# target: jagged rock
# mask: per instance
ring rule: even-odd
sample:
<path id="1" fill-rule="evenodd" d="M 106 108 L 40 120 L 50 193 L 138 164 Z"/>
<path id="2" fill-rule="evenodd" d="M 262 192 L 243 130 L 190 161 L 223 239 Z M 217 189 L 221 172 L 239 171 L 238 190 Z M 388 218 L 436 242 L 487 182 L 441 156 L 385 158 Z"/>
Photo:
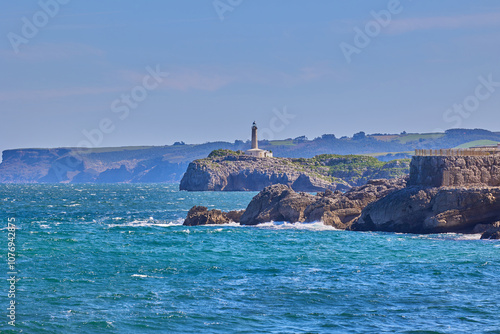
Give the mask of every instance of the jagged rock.
<path id="1" fill-rule="evenodd" d="M 229 222 L 229 219 L 223 214 L 221 210 L 209 210 L 205 207 L 201 206 L 195 206 L 190 209 L 186 218 L 183 225 L 189 226 L 193 226 L 211 224 L 224 224 Z"/>
<path id="2" fill-rule="evenodd" d="M 432 233 L 455 232 L 472 233 L 476 224 L 490 224 L 500 219 L 500 188 L 492 187 L 466 188 L 427 188 L 414 186 L 398 190 L 367 206 L 363 211 L 360 218 L 352 225 L 351 229 L 365 231 L 382 231 L 416 233 Z"/>
<path id="3" fill-rule="evenodd" d="M 485 229 L 484 230 L 482 234 L 481 239 L 500 239 L 500 222 L 496 222 L 494 223 L 489 225 L 481 224 L 479 225 L 483 225 L 479 228 Z M 474 230 L 476 231 L 479 227 L 477 225 Z"/>
<path id="4" fill-rule="evenodd" d="M 233 210 L 226 213 L 225 214 L 227 218 L 228 218 L 230 222 L 234 222 L 239 223 L 243 214 L 245 211 L 246 210 L 241 210 L 237 211 Z"/>
<path id="5" fill-rule="evenodd" d="M 486 239 L 499 240 L 500 238 L 500 231 L 486 231 L 481 237 L 481 239 Z"/>
<path id="6" fill-rule="evenodd" d="M 370 203 L 379 199 L 394 191 L 404 188 L 406 183 L 404 178 L 390 180 L 380 179 L 369 181 L 367 185 L 353 188 L 344 194 L 337 192 L 334 193 L 328 192 L 318 194 L 318 198 L 306 208 L 304 214 L 307 222 L 321 221 L 328 225 L 334 226 L 339 229 L 346 229 L 352 224 L 354 220 L 360 216 L 362 209 Z"/>
<path id="7" fill-rule="evenodd" d="M 194 226 L 212 224 L 226 224 L 232 222 L 239 222 L 240 218 L 245 210 L 237 211 L 223 212 L 220 210 L 215 209 L 209 210 L 205 207 L 201 206 L 193 206 L 189 211 L 183 225 L 188 226 Z"/>
<path id="8" fill-rule="evenodd" d="M 496 228 L 500 227 L 500 222 L 496 222 L 492 224 L 478 224 L 473 228 L 472 233 L 477 234 L 481 234 L 492 228 Z"/>
<path id="9" fill-rule="evenodd" d="M 278 184 L 267 187 L 253 198 L 241 218 L 240 223 L 244 225 L 255 225 L 261 223 L 273 221 L 285 221 L 293 223 L 300 221 L 304 221 L 303 213 L 307 206 L 314 201 L 315 196 L 304 193 L 297 193 L 289 187 L 281 184 Z"/>
<path id="10" fill-rule="evenodd" d="M 274 185 L 266 188 L 253 198 L 241 219 L 241 224 L 252 225 L 270 221 L 305 222 L 321 221 L 340 229 L 345 229 L 360 215 L 362 210 L 367 204 L 376 200 L 389 193 L 405 186 L 405 179 L 395 179 L 393 180 L 372 180 L 366 186 L 356 187 L 344 194 L 338 191 L 334 192 L 327 190 L 315 196 L 303 193 L 297 193 L 289 187 L 284 185 Z"/>

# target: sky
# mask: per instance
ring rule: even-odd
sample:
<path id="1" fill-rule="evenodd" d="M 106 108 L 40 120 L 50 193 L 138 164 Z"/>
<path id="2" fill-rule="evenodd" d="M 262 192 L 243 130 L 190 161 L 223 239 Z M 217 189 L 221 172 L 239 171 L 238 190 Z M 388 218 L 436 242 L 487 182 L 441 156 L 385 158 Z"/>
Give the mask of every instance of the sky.
<path id="1" fill-rule="evenodd" d="M 155 0 L 134 1 L 122 0 L 3 1 L 0 17 L 0 150 L 33 147 L 97 147 L 143 145 L 169 145 L 175 142 L 198 143 L 249 139 L 252 121 L 257 121 L 260 137 L 266 139 L 293 138 L 304 135 L 311 139 L 327 133 L 348 137 L 359 131 L 370 133 L 434 132 L 456 127 L 499 130 L 500 80 L 500 2 L 492 0 L 419 0 L 362 1 L 320 0 Z"/>

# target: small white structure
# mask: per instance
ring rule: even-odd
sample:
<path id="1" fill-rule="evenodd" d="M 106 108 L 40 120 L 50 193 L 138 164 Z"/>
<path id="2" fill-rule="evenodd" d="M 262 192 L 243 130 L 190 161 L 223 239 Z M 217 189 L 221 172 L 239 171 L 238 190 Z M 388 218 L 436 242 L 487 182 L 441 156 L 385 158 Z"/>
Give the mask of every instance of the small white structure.
<path id="1" fill-rule="evenodd" d="M 252 131 L 252 144 L 251 149 L 250 149 L 245 152 L 247 156 L 248 155 L 255 157 L 259 157 L 263 158 L 268 157 L 273 157 L 272 153 L 266 150 L 259 149 L 258 146 L 257 131 L 257 127 L 255 122 L 253 122 Z"/>

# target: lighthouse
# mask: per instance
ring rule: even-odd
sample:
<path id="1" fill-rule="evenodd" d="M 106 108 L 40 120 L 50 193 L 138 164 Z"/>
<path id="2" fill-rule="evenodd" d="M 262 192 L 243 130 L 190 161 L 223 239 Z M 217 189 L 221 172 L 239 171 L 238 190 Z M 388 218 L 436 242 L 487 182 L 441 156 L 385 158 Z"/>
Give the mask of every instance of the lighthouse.
<path id="1" fill-rule="evenodd" d="M 252 136 L 251 145 L 251 149 L 258 149 L 257 128 L 258 129 L 256 125 L 255 121 L 253 122 L 252 131 Z"/>
<path id="2" fill-rule="evenodd" d="M 247 150 L 245 153 L 250 156 L 262 158 L 271 157 L 273 156 L 272 153 L 266 150 L 259 149 L 258 147 L 257 126 L 255 121 L 254 121 L 252 126 L 252 130 L 251 135 L 252 133 L 251 142 L 251 149 Z"/>

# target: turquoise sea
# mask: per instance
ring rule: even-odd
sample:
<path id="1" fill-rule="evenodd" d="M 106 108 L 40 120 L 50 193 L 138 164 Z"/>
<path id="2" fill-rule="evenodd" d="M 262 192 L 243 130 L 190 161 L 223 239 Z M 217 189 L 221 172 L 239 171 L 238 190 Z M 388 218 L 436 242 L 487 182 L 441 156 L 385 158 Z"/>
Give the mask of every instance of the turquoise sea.
<path id="1" fill-rule="evenodd" d="M 415 235 L 337 231 L 320 223 L 298 224 L 271 222 L 254 227 L 243 227 L 236 225 L 189 227 L 181 226 L 183 218 L 193 205 L 203 205 L 224 210 L 243 209 L 256 193 L 177 192 L 178 185 L 0 185 L 0 254 L 3 282 L 0 287 L 0 333 L 374 333 L 500 333 L 500 242 L 479 240 L 479 235 L 442 234 L 436 235 Z M 15 219 L 15 298 L 9 298 L 8 261 L 8 219 Z M 9 302 L 15 301 L 15 328 L 8 324 Z"/>

